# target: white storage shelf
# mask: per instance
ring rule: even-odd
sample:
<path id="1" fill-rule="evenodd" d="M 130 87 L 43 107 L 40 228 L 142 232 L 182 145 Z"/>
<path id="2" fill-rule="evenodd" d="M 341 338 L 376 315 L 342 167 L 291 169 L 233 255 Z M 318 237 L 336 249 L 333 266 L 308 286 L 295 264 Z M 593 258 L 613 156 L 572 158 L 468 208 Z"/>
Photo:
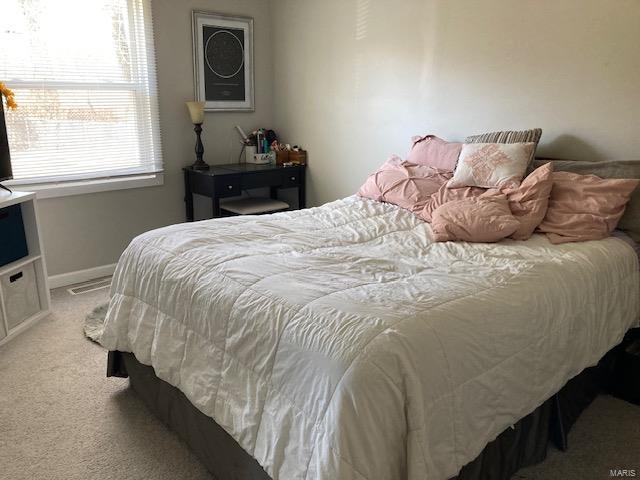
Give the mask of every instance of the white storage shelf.
<path id="1" fill-rule="evenodd" d="M 36 200 L 34 193 L 15 192 L 11 194 L 0 192 L 0 209 L 13 205 L 20 204 L 28 250 L 28 255 L 6 265 L 0 266 L 0 345 L 4 344 L 48 314 L 50 310 L 50 297 L 47 279 L 47 272 L 39 230 Z"/>

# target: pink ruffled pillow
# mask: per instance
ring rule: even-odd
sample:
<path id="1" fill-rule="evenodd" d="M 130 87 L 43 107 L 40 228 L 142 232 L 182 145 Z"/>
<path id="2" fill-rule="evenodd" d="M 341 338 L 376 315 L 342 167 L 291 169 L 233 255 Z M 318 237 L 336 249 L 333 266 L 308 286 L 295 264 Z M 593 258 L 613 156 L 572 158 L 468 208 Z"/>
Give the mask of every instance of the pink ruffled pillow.
<path id="1" fill-rule="evenodd" d="M 616 227 L 625 210 L 626 205 L 632 193 L 639 184 L 640 180 L 632 179 L 603 179 L 594 175 L 583 175 L 567 172 L 555 172 L 552 174 L 553 184 L 548 209 L 544 219 L 538 228 L 542 232 L 546 233 L 551 243 L 556 244 L 579 241 L 606 239 Z"/>
<path id="2" fill-rule="evenodd" d="M 509 206 L 513 215 L 521 224 L 511 237 L 517 240 L 525 240 L 529 239 L 535 230 L 545 217 L 553 184 L 552 173 L 553 175 L 553 166 L 550 162 L 535 170 L 524 179 L 520 186 L 514 189 L 505 190 L 509 202 Z"/>
<path id="3" fill-rule="evenodd" d="M 435 242 L 452 241 L 483 242 L 496 242 L 513 234 L 521 224 L 511 213 L 508 201 L 506 196 L 496 191 L 490 191 L 478 197 L 452 201 L 438 207 L 433 213 L 431 225 Z"/>
<path id="4" fill-rule="evenodd" d="M 411 211 L 421 210 L 429 197 L 451 178 L 451 173 L 440 171 L 430 167 L 417 165 L 402 161 L 399 157 L 393 156 L 375 172 L 369 176 L 358 192 L 359 196 L 378 201 L 394 204 Z"/>
<path id="5" fill-rule="evenodd" d="M 414 164 L 428 166 L 452 173 L 455 169 L 463 144 L 456 142 L 448 142 L 434 135 L 428 135 L 423 137 L 412 137 L 413 144 L 408 156 L 407 161 Z"/>

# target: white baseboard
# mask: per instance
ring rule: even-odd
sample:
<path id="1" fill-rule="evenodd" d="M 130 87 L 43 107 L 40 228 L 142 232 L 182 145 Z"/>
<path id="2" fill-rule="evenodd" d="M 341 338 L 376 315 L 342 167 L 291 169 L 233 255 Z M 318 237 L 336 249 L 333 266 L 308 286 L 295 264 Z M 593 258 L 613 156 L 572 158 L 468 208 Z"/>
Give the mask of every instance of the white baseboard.
<path id="1" fill-rule="evenodd" d="M 49 288 L 52 289 L 63 287 L 91 280 L 98 278 L 112 275 L 115 271 L 116 263 L 113 264 L 100 266 L 88 269 L 80 270 L 51 276 L 48 278 L 49 282 Z"/>

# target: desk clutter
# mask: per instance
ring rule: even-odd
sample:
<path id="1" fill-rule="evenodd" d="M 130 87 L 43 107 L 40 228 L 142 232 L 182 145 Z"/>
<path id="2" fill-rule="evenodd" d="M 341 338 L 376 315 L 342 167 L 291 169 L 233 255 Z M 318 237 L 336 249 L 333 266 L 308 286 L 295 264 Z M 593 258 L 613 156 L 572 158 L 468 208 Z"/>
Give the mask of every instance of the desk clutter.
<path id="1" fill-rule="evenodd" d="M 259 128 L 247 136 L 240 126 L 235 126 L 242 139 L 244 155 L 244 160 L 246 163 L 263 165 L 270 164 L 282 165 L 286 166 L 293 165 L 306 165 L 307 161 L 307 152 L 300 146 L 280 142 L 274 130 Z M 241 162 L 243 157 L 241 152 L 240 157 Z"/>
<path id="2" fill-rule="evenodd" d="M 272 145 L 272 151 L 275 151 L 276 157 L 276 165 L 306 165 L 307 161 L 307 152 L 300 147 L 296 145 L 292 147 L 290 144 L 284 144 L 280 143 L 276 140 Z"/>

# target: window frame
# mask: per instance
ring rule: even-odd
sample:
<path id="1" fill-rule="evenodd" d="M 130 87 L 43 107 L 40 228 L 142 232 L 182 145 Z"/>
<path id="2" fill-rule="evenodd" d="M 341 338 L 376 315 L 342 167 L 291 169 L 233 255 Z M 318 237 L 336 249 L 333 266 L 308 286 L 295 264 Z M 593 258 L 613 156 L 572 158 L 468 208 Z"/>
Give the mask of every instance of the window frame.
<path id="1" fill-rule="evenodd" d="M 14 179 L 3 182 L 5 185 L 35 192 L 39 198 L 52 198 L 90 193 L 164 185 L 164 165 L 161 141 L 158 143 L 159 167 L 154 169 L 150 164 L 148 171 L 144 171 L 111 176 L 98 172 L 94 174 L 68 174 L 57 176 L 38 177 Z M 153 133 L 161 138 L 160 130 L 154 133 L 152 122 L 146 122 L 141 113 L 144 104 L 148 102 L 152 117 L 155 116 L 159 126 L 159 106 L 156 99 L 142 99 L 141 96 L 153 95 L 149 92 L 155 90 L 157 98 L 157 61 L 154 44 L 154 65 L 149 67 L 154 71 L 150 86 L 143 82 L 100 82 L 45 80 L 39 81 L 10 79 L 11 87 L 15 89 L 49 89 L 72 90 L 89 90 L 102 91 L 109 90 L 130 91 L 133 95 L 135 106 L 135 122 L 138 135 L 151 138 Z M 142 15 L 141 22 L 152 23 L 151 3 L 143 0 L 139 3 Z M 134 44 L 136 59 L 132 68 L 137 69 L 140 62 L 149 62 L 144 48 Z M 134 3 L 129 1 L 129 13 L 128 17 L 130 28 L 134 30 Z M 155 44 L 152 25 L 149 32 L 151 39 L 144 39 Z M 139 79 L 140 75 L 134 74 L 133 79 Z"/>
<path id="2" fill-rule="evenodd" d="M 160 186 L 164 185 L 164 172 L 157 172 L 148 174 L 137 174 L 125 176 L 107 177 L 103 177 L 90 179 L 63 181 L 50 181 L 38 183 L 29 182 L 28 180 L 11 180 L 3 182 L 3 184 L 14 189 L 37 193 L 37 199 L 54 198 L 112 191 L 149 187 Z"/>

